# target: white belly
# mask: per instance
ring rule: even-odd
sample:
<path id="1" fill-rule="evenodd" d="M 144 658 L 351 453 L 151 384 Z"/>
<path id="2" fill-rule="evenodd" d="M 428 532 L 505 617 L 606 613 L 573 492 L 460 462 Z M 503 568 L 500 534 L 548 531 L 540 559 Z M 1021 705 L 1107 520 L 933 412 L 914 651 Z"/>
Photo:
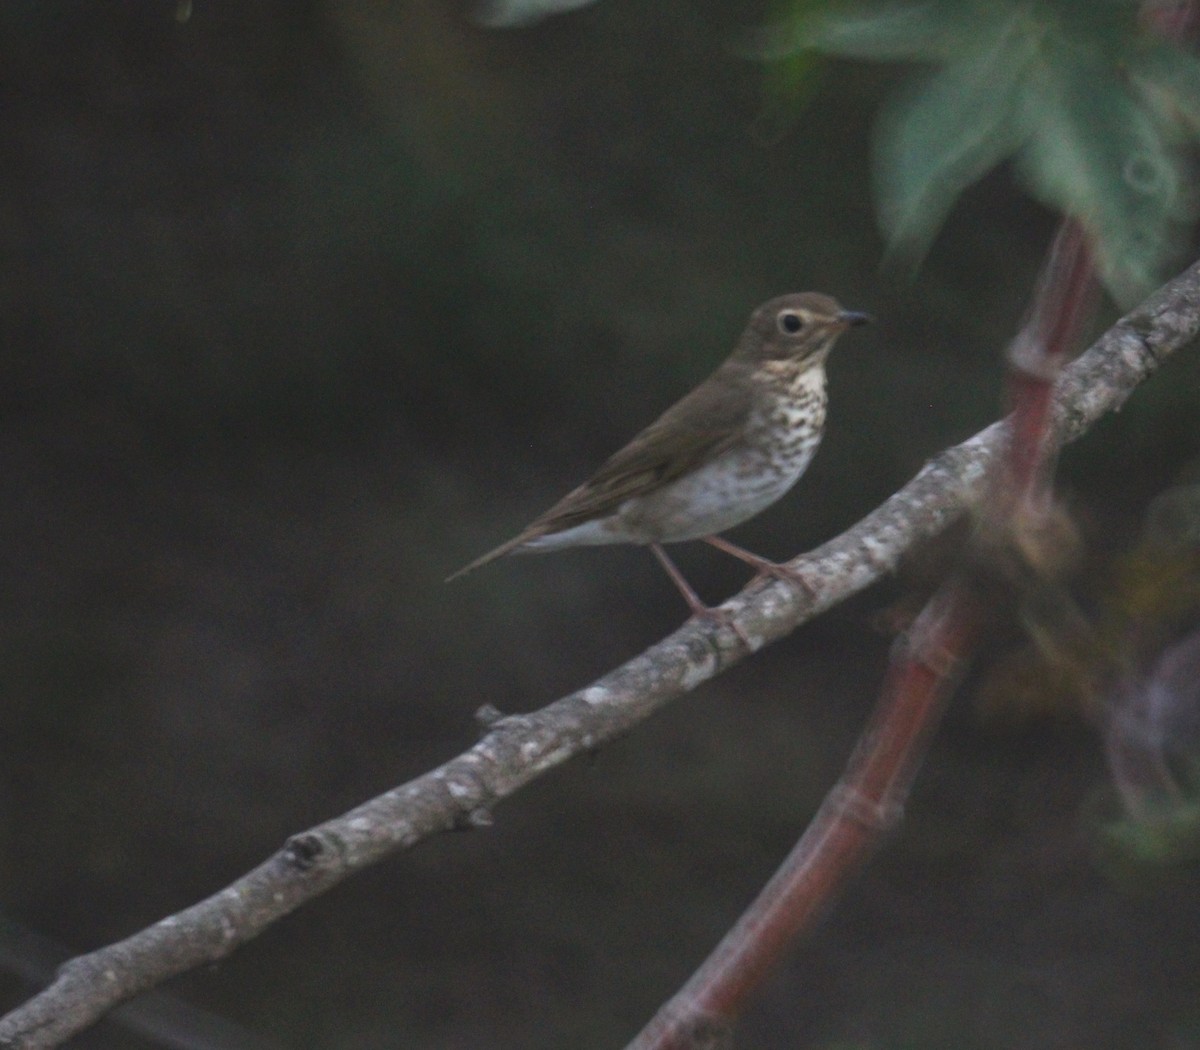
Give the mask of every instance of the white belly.
<path id="1" fill-rule="evenodd" d="M 769 458 L 759 451 L 739 449 L 649 495 L 629 499 L 611 516 L 538 538 L 524 545 L 530 551 L 548 551 L 574 546 L 625 543 L 679 542 L 721 533 L 753 517 L 782 497 L 796 482 L 812 460 L 819 443 L 819 436 L 798 444 L 788 456 Z"/>
<path id="2" fill-rule="evenodd" d="M 748 520 L 781 498 L 798 480 L 812 460 L 821 439 L 825 410 L 824 372 L 813 368 L 801 380 L 762 406 L 747 431 L 746 440 L 717 459 L 648 494 L 629 498 L 611 515 L 529 541 L 521 550 L 548 551 L 570 546 L 630 543 L 678 542 L 717 534 Z"/>
<path id="3" fill-rule="evenodd" d="M 631 500 L 621 507 L 616 516 L 625 526 L 631 537 L 646 536 L 641 541 L 679 542 L 720 533 L 750 519 L 781 498 L 796 482 L 812 460 L 818 442 L 818 438 L 784 459 L 769 458 L 756 451 L 736 450 L 651 495 Z"/>

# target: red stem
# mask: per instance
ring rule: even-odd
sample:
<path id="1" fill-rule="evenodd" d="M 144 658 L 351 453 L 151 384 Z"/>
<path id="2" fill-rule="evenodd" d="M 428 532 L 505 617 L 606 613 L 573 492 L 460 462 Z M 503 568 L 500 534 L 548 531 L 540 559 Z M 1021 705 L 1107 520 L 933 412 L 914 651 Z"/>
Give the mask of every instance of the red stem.
<path id="1" fill-rule="evenodd" d="M 1011 484 L 1014 499 L 1029 498 L 1039 477 L 1043 475 L 1049 450 L 1048 433 L 1054 381 L 1079 339 L 1095 294 L 1095 268 L 1085 233 L 1078 221 L 1067 219 L 1060 227 L 1043 270 L 1031 315 L 1010 347 L 1009 399 L 1012 407 L 1008 478 L 999 473 L 1000 484 Z"/>
<path id="2" fill-rule="evenodd" d="M 726 1029 L 795 940 L 820 917 L 852 874 L 862 868 L 891 828 L 899 822 L 912 780 L 948 695 L 953 671 L 974 647 L 982 621 L 970 588 L 955 583 L 938 593 L 912 627 L 903 657 L 892 664 L 873 714 L 841 781 L 831 792 L 795 847 L 756 899 L 693 976 L 626 1050 L 691 1050 L 704 1044 L 711 1031 Z"/>

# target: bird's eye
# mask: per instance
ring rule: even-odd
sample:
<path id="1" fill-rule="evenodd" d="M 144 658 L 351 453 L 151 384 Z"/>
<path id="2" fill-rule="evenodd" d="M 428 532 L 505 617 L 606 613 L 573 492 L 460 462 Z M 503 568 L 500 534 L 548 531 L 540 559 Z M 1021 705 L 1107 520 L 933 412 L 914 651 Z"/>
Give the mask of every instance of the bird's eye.
<path id="1" fill-rule="evenodd" d="M 804 321 L 800 314 L 794 311 L 783 311 L 778 315 L 777 322 L 782 333 L 789 334 L 797 334 L 804 326 Z"/>

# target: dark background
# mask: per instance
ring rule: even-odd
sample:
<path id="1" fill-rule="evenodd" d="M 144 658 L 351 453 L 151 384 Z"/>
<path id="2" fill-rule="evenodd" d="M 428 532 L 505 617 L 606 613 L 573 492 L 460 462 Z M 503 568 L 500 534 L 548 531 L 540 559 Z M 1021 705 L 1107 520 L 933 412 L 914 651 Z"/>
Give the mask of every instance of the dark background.
<path id="1" fill-rule="evenodd" d="M 523 31 L 485 32 L 457 2 L 197 0 L 186 22 L 166 0 L 93 5 L 13 0 L 0 13 L 0 898 L 4 916 L 76 950 L 117 939 L 218 889 L 299 831 L 444 760 L 473 742 L 477 706 L 526 711 L 582 685 L 679 625 L 685 608 L 646 552 L 615 547 L 500 563 L 447 587 L 441 579 L 540 512 L 726 355 L 753 305 L 780 292 L 818 288 L 880 320 L 843 340 L 831 365 L 831 419 L 822 453 L 793 495 L 734 535 L 752 549 L 780 558 L 834 536 L 907 480 L 929 456 L 996 417 L 1003 346 L 1018 325 L 1055 218 L 1020 196 L 1003 170 L 968 193 L 915 278 L 885 274 L 870 204 L 870 122 L 900 70 L 842 63 L 821 67 L 787 126 L 764 104 L 762 67 L 734 55 L 738 34 L 764 16 L 762 4 L 611 0 Z M 493 829 L 442 838 L 378 866 L 171 991 L 286 1047 L 621 1047 L 699 961 L 782 857 L 838 773 L 877 688 L 890 640 L 874 626 L 903 583 L 860 597 L 677 704 L 629 738 L 548 777 L 499 809 Z M 1095 824 L 1108 790 L 1099 742 L 1067 706 L 985 713 L 968 679 L 928 762 L 900 833 L 769 988 L 741 1031 L 744 1047 L 1200 1047 L 1200 911 L 1194 867 L 1116 880 L 1096 859 Z M 1200 366 L 1185 353 L 1064 458 L 1062 481 L 1085 536 L 1091 573 L 1133 542 L 1148 500 L 1195 469 Z M 678 557 L 703 594 L 717 601 L 745 580 L 741 565 L 689 546 Z M 76 1041 L 82 1048 L 150 1045 L 109 1023 Z M 11 976 L 0 984 L 9 1005 L 31 990 Z"/>

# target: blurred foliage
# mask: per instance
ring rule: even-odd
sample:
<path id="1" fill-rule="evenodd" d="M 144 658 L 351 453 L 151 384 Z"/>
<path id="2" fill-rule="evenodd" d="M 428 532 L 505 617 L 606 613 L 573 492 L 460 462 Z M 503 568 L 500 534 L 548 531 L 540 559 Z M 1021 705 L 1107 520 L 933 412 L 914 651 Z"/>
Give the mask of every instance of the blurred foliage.
<path id="1" fill-rule="evenodd" d="M 1056 600 L 1043 603 L 1042 616 L 1022 624 L 1032 640 L 993 664 L 977 693 L 982 711 L 992 721 L 1079 712 L 1103 729 L 1112 786 L 1094 799 L 1088 821 L 1095 861 L 1118 884 L 1146 889 L 1146 878 L 1154 882 L 1193 870 L 1200 859 L 1200 571 L 1200 485 L 1184 483 L 1153 500 L 1136 546 L 1083 584 L 1080 598 L 1053 584 Z"/>
<path id="2" fill-rule="evenodd" d="M 805 1 L 759 37 L 752 50 L 766 59 L 789 62 L 806 50 L 879 61 L 914 62 L 933 69 L 909 78 L 893 95 L 878 120 L 875 135 L 874 182 L 877 214 L 893 257 L 914 264 L 922 258 L 958 197 L 999 163 L 1012 159 L 1019 179 L 1037 199 L 1081 220 L 1094 237 L 1106 286 L 1118 302 L 1127 305 L 1148 291 L 1176 252 L 1193 203 L 1185 189 L 1189 181 L 1181 146 L 1200 132 L 1200 60 L 1157 35 L 1137 17 L 1141 4 L 1116 0 L 935 0 L 918 3 L 843 4 L 817 7 Z"/>
<path id="3" fill-rule="evenodd" d="M 1200 859 L 1200 799 L 1182 800 L 1178 805 L 1163 806 L 1161 812 L 1148 819 L 1145 815 L 1137 819 L 1129 817 L 1104 825 L 1103 838 L 1113 851 L 1110 855 L 1115 860 L 1121 855 L 1127 862 L 1136 861 L 1143 865 L 1169 865 Z M 1192 780 L 1196 779 L 1197 770 L 1191 770 Z"/>
<path id="4" fill-rule="evenodd" d="M 1172 796 L 1164 796 L 1134 813 L 1125 808 L 1114 814 L 1115 792 L 1103 792 L 1093 804 L 1091 843 L 1096 863 L 1105 874 L 1128 891 L 1145 895 L 1158 889 L 1162 882 L 1175 878 L 1194 878 L 1200 871 L 1200 762 L 1194 760 L 1174 770 L 1176 791 Z"/>
<path id="5" fill-rule="evenodd" d="M 491 27 L 508 27 L 534 24 L 551 15 L 577 9 L 588 5 L 595 0 L 481 0 L 474 12 L 474 17 L 480 24 Z"/>
<path id="6" fill-rule="evenodd" d="M 824 287 L 882 322 L 833 363 L 829 437 L 794 500 L 746 527 L 746 545 L 780 556 L 831 535 L 886 496 L 936 451 L 993 419 L 1000 365 L 996 351 L 1023 305 L 1054 217 L 1001 177 L 969 191 L 914 285 L 881 278 L 864 145 L 891 68 L 826 63 L 814 51 L 768 67 L 783 111 L 821 94 L 768 149 L 757 123 L 763 69 L 730 56 L 729 41 L 763 15 L 760 0 L 598 4 L 515 33 L 481 32 L 473 1 L 251 0 L 235 5 L 125 4 L 14 1 L 0 7 L 1 228 L 8 248 L 0 291 L 0 459 L 4 464 L 0 867 L 6 910 L 67 944 L 103 944 L 211 892 L 301 828 L 421 771 L 470 742 L 478 703 L 522 711 L 593 678 L 679 621 L 679 600 L 644 553 L 614 549 L 532 560 L 450 592 L 440 578 L 576 480 L 720 360 L 753 303 L 790 288 Z M 888 644 L 862 630 L 874 592 L 777 645 L 620 742 L 516 799 L 487 834 L 439 840 L 365 875 L 217 966 L 181 979 L 180 992 L 303 1047 L 422 1045 L 612 1046 L 638 1027 L 773 868 L 851 748 Z M 996 740 L 959 709 L 929 766 L 901 848 L 884 853 L 748 1025 L 746 1045 L 1026 1046 L 1140 1047 L 1194 1018 L 1200 956 L 1192 888 L 1139 913 L 1094 872 L 1075 832 L 1079 801 L 1098 776 L 1095 740 L 1072 722 Z M 1144 502 L 1196 454 L 1197 355 L 1181 355 L 1065 457 L 1075 506 L 1119 546 Z M 714 599 L 746 578 L 702 549 L 680 557 Z M 129 1035 L 95 1032 L 78 1046 L 129 1049 Z M 1054 974 L 1054 995 L 1024 984 L 1027 973 Z"/>
<path id="7" fill-rule="evenodd" d="M 1098 702 L 1120 681 L 1141 677 L 1141 669 L 1166 647 L 1169 641 L 1192 624 L 1200 613 L 1200 485 L 1181 485 L 1164 492 L 1151 503 L 1141 535 L 1133 548 L 1106 565 L 1089 564 L 1081 580 L 1082 598 L 1059 591 L 1056 600 L 1046 600 L 1033 620 L 1022 623 L 1031 640 L 1023 647 L 995 663 L 978 690 L 978 704 L 987 719 L 1009 723 L 1043 715 L 1094 711 Z M 1051 619 L 1046 610 L 1059 614 Z"/>

